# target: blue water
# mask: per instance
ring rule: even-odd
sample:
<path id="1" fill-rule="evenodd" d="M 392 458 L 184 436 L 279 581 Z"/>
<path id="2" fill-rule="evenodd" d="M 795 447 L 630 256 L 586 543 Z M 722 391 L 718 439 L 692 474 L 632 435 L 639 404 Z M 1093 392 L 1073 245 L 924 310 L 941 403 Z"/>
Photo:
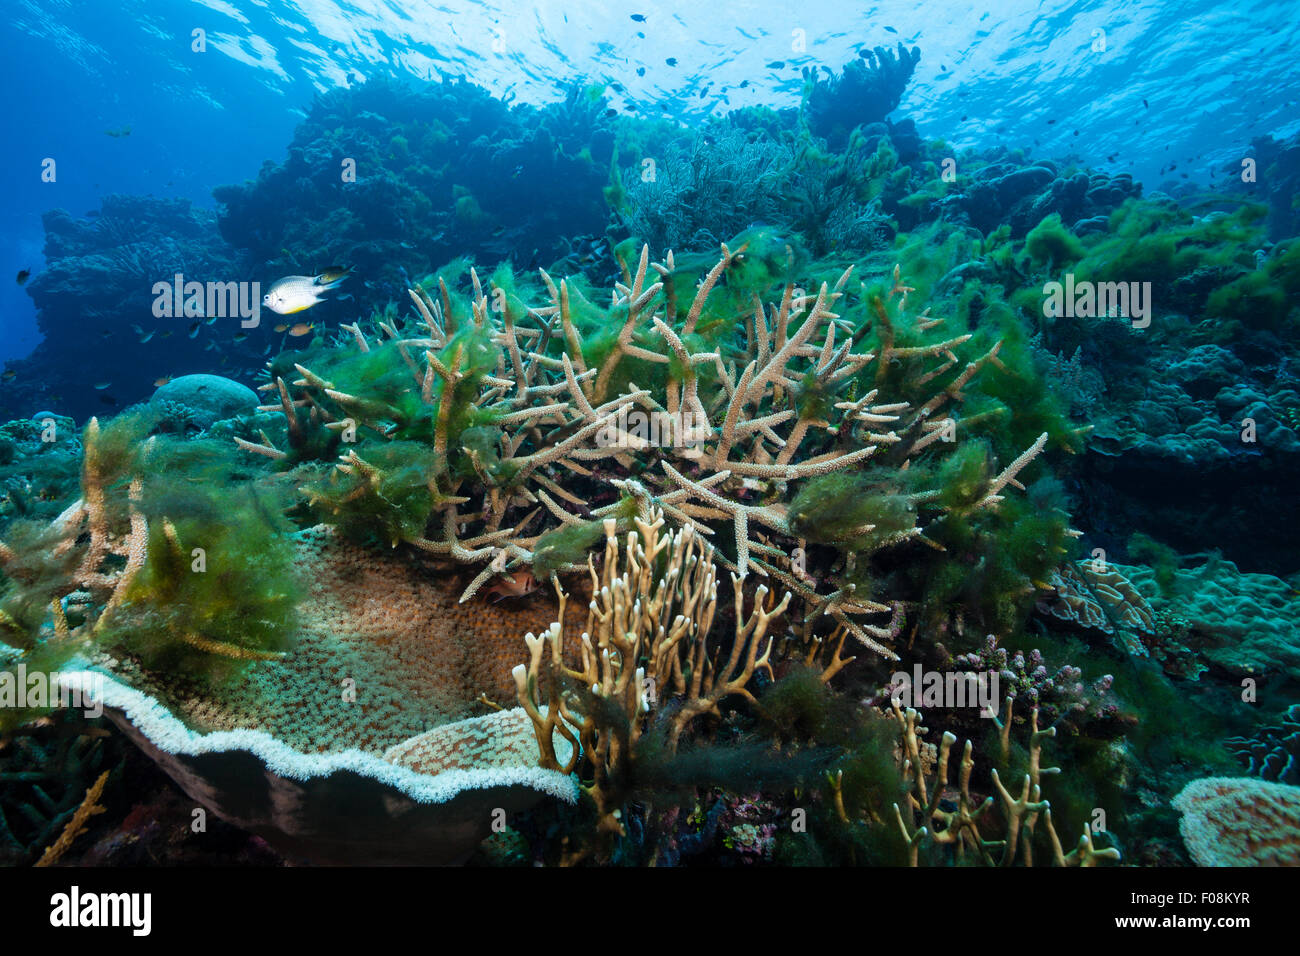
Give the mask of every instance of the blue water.
<path id="1" fill-rule="evenodd" d="M 862 47 L 917 45 L 923 57 L 898 111 L 915 119 L 922 134 L 968 148 L 1005 143 L 1057 158 L 1070 154 L 1103 171 L 1127 170 L 1151 189 L 1174 177 L 1207 182 L 1260 135 L 1286 136 L 1300 127 L 1295 61 L 1300 22 L 1290 2 L 1034 2 L 1030 0 L 856 3 L 700 2 L 608 3 L 591 0 L 507 4 L 368 0 L 347 3 L 195 0 L 6 0 L 0 51 L 0 81 L 11 96 L 3 121 L 0 173 L 9 187 L 0 225 L 0 264 L 9 275 L 42 267 L 40 213 L 59 206 L 81 216 L 111 192 L 183 197 L 210 207 L 212 187 L 253 177 L 264 159 L 279 159 L 313 93 L 383 75 L 462 76 L 520 102 L 553 102 L 573 79 L 617 82 L 611 104 L 622 111 L 671 117 L 684 123 L 746 105 L 797 106 L 805 67 L 839 70 Z M 0 282 L 0 359 L 24 355 L 40 340 L 30 299 L 15 281 Z M 58 160 L 58 182 L 41 183 L 40 163 L 46 156 Z M 192 51 L 194 30 L 205 30 L 206 51 Z M 128 126 L 130 136 L 105 135 Z"/>

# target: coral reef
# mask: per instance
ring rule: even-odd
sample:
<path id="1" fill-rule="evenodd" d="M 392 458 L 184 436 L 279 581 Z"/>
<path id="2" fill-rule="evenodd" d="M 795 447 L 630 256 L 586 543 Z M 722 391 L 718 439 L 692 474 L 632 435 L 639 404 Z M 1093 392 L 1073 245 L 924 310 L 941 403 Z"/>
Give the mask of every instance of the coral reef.
<path id="1" fill-rule="evenodd" d="M 643 517 L 658 507 L 670 522 L 709 537 L 728 524 L 732 546 L 716 560 L 742 578 L 753 571 L 769 575 L 884 657 L 901 621 L 901 605 L 861 598 L 850 580 L 825 591 L 801 578 L 791 557 L 804 541 L 836 553 L 847 572 L 885 550 L 924 540 L 931 525 L 944 532 L 1000 512 L 1005 491 L 1048 445 L 1046 431 L 999 472 L 981 442 L 955 442 L 956 435 L 998 414 L 985 409 L 966 422 L 960 411 L 983 368 L 1002 369 L 997 342 L 963 364 L 956 352 L 972 335 L 939 336 L 940 319 L 906 313 L 907 288 L 895 270 L 889 301 L 869 289 L 849 298 L 851 267 L 807 296 L 785 281 L 778 303 L 763 307 L 760 297 L 792 255 L 780 236 L 756 230 L 702 274 L 677 265 L 671 252 L 651 273 L 648 246 L 607 309 L 600 309 L 575 286 L 541 272 L 552 304 L 527 308 L 516 295 L 515 278 L 499 269 L 488 288 L 471 269 L 472 296 L 467 303 L 439 276 L 436 297 L 413 289 L 422 324 L 406 332 L 382 322 L 375 347 L 359 326 L 349 326 L 355 343 L 288 356 L 263 389 L 277 396 L 287 424 L 287 447 L 238 440 L 242 448 L 317 477 L 309 492 L 322 520 L 393 546 L 402 541 L 427 554 L 483 566 L 461 599 L 497 578 L 524 569 L 581 570 L 597 519 Z M 962 450 L 960 488 L 930 462 L 955 446 Z M 1031 590 L 1014 557 L 1005 572 Z M 880 392 L 892 384 L 909 400 L 889 401 Z M 314 463 L 344 450 L 328 472 Z M 873 332 L 875 351 L 852 349 Z M 699 282 L 689 308 L 678 296 Z M 841 299 L 852 319 L 830 310 Z M 837 496 L 825 493 L 835 481 L 845 481 Z M 300 377 L 286 381 L 289 362 Z"/>
<path id="2" fill-rule="evenodd" d="M 951 663 L 954 669 L 979 673 L 997 673 L 1000 679 L 1000 687 L 1014 703 L 1022 708 L 1037 708 L 1049 725 L 1063 717 L 1074 722 L 1099 721 L 1114 718 L 1119 708 L 1110 692 L 1114 679 L 1109 673 L 1094 681 L 1090 687 L 1083 682 L 1081 669 L 1068 664 L 1062 665 L 1054 672 L 1049 671 L 1042 653 L 1034 648 L 1027 655 L 1020 650 L 1010 654 L 1006 648 L 999 646 L 995 635 L 989 635 L 980 651 L 956 656 Z"/>
<path id="3" fill-rule="evenodd" d="M 1132 653 L 1147 654 L 1141 636 L 1154 633 L 1155 621 L 1152 609 L 1144 597 L 1114 564 L 1099 567 L 1097 561 L 1090 560 L 1063 565 L 1054 572 L 1049 582 L 1049 594 L 1037 603 L 1039 610 L 1061 620 L 1110 635 L 1119 634 L 1123 646 Z"/>
<path id="4" fill-rule="evenodd" d="M 186 375 L 171 380 L 157 389 L 151 400 L 152 404 L 168 403 L 178 406 L 188 423 L 204 431 L 220 420 L 233 418 L 251 413 L 258 404 L 257 395 L 249 388 L 240 383 L 214 375 Z"/>
<path id="5" fill-rule="evenodd" d="M 1300 459 L 1300 378 L 1295 371 L 1300 269 L 1290 197 L 1293 145 L 1255 144 L 1274 181 L 1236 197 L 1145 194 L 1130 178 L 1003 149 L 957 154 L 893 113 L 920 54 L 902 47 L 864 53 L 829 80 L 807 71 L 801 110 L 737 110 L 690 130 L 614 114 L 599 87 L 574 88 L 553 107 L 516 107 L 460 80 L 409 88 L 376 81 L 318 98 L 282 162 L 268 162 L 253 182 L 217 189 L 218 216 L 172 202 L 110 196 L 97 217 L 46 216 L 48 269 L 30 282 L 47 341 L 12 369 L 4 400 L 21 418 L 0 427 L 0 661 L 61 671 L 193 799 L 230 824 L 210 848 L 248 862 L 319 861 L 654 864 L 1081 864 L 1116 862 L 1118 842 L 1090 824 L 1105 808 L 1131 862 L 1181 861 L 1168 795 L 1199 775 L 1175 802 L 1191 859 L 1206 865 L 1293 860 L 1294 781 L 1294 707 L 1266 726 L 1240 701 L 1240 680 L 1261 682 L 1275 714 L 1300 682 L 1292 492 Z M 123 801 L 114 774 L 77 815 L 97 776 L 114 763 L 100 735 L 47 706 L 1 713 L 0 840 L 6 860 L 33 863 L 47 846 L 67 860 L 188 859 L 173 826 L 141 824 L 153 803 Z M 153 318 L 143 296 L 159 278 L 263 279 L 338 262 L 357 270 L 349 291 L 301 323 L 238 333 L 200 321 Z M 998 674 L 1006 700 L 995 722 L 959 705 L 914 711 L 888 700 L 892 666 Z M 1082 282 L 1151 282 L 1150 326 L 1121 315 L 1050 314 L 1042 289 L 1068 275 Z M 1063 844 L 1051 816 L 1090 823 Z M 1040 766 L 1050 738 L 1068 775 Z M 1226 780 L 1236 753 L 1252 777 Z M 482 844 L 499 809 L 512 819 Z M 110 421 L 91 415 L 140 399 Z"/>
<path id="6" fill-rule="evenodd" d="M 833 149 L 842 146 L 855 127 L 882 121 L 898 107 L 904 90 L 920 59 L 920 50 L 915 47 L 909 49 L 899 42 L 896 53 L 882 47 L 861 50 L 858 58 L 845 65 L 840 75 L 824 81 L 815 69 L 805 71 L 804 113 L 810 127 L 816 135 L 824 137 Z"/>
<path id="7" fill-rule="evenodd" d="M 155 316 L 155 282 L 172 284 L 177 273 L 189 281 L 239 282 L 257 279 L 252 264 L 229 247 L 217 233 L 215 213 L 193 207 L 188 201 L 114 195 L 105 197 L 99 209 L 80 219 L 61 209 L 44 214 L 46 267 L 24 286 L 36 306 L 42 341 L 28 357 L 6 363 L 11 374 L 0 396 L 0 412 L 25 415 L 42 406 L 83 420 L 95 414 L 118 409 L 149 395 L 156 379 L 182 369 L 250 378 L 268 350 L 270 330 L 241 332 L 238 317 L 199 319 Z"/>
<path id="8" fill-rule="evenodd" d="M 77 835 L 78 826 L 73 824 L 90 791 L 95 790 L 95 801 L 100 800 L 106 786 L 111 792 L 120 780 L 124 759 L 101 722 L 81 724 L 80 717 L 65 710 L 0 735 L 0 863 L 7 865 L 33 865 L 50 853 L 56 858 L 65 854 Z"/>
<path id="9" fill-rule="evenodd" d="M 922 847 L 931 842 L 949 848 L 959 863 L 968 858 L 989 865 L 1007 865 L 1018 860 L 1026 866 L 1033 866 L 1036 831 L 1040 816 L 1054 865 L 1092 867 L 1103 861 L 1118 861 L 1122 854 L 1114 847 L 1098 848 L 1094 842 L 1095 831 L 1086 823 L 1076 845 L 1066 854 L 1053 824 L 1050 802 L 1042 799 L 1041 776 L 1060 772 L 1060 768 L 1041 767 L 1042 741 L 1055 735 L 1055 728 L 1039 731 L 1036 707 L 1031 711 L 1028 765 L 1018 797 L 1003 785 L 995 768 L 989 774 L 1000 801 L 1003 840 L 985 840 L 979 822 L 996 803 L 992 795 L 981 801 L 971 795 L 970 782 L 974 762 L 969 739 L 962 754 L 955 802 L 944 797 L 950 793 L 949 767 L 951 748 L 958 738 L 946 732 L 936 750 L 923 752 L 920 713 L 894 702 L 892 713 L 899 726 L 903 774 L 909 782 L 905 814 L 898 803 L 893 804 L 895 819 L 907 845 L 910 864 L 916 867 Z M 1013 714 L 1012 699 L 1005 700 L 1000 720 L 1002 760 L 1006 760 L 1010 750 L 1009 737 Z"/>
<path id="10" fill-rule="evenodd" d="M 365 277 L 355 292 L 360 312 L 381 309 L 387 299 L 403 301 L 410 282 L 431 272 L 433 265 L 465 254 L 494 261 L 512 257 L 522 266 L 548 265 L 568 251 L 564 237 L 602 233 L 608 216 L 602 189 L 609 183 L 615 136 L 600 89 L 573 87 L 563 102 L 543 109 L 508 103 L 461 79 L 416 87 L 379 81 L 319 96 L 295 134 L 284 163 L 266 163 L 255 181 L 216 188 L 222 237 L 278 274 L 302 274 L 330 262 L 347 262 Z"/>
<path id="11" fill-rule="evenodd" d="M 1211 555 L 1200 567 L 1175 570 L 1171 591 L 1162 594 L 1153 569 L 1139 566 L 1117 566 L 1151 601 L 1153 607 L 1177 612 L 1186 627 L 1185 641 L 1208 666 L 1233 678 L 1279 676 L 1300 679 L 1300 611 L 1292 585 L 1273 575 L 1240 572 L 1234 563 Z"/>

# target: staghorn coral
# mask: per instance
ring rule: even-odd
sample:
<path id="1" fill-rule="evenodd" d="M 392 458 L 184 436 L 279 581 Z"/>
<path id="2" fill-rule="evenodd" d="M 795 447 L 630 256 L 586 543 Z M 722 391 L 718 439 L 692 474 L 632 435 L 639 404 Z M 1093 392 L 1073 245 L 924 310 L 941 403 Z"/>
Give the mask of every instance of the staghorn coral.
<path id="1" fill-rule="evenodd" d="M 1194 861 L 1200 866 L 1297 866 L 1300 861 L 1300 787 L 1248 778 L 1209 777 L 1192 781 L 1173 799 L 1172 806 L 1183 814 L 1179 829 Z"/>
<path id="2" fill-rule="evenodd" d="M 288 448 L 236 439 L 241 448 L 316 476 L 309 495 L 321 518 L 393 546 L 402 541 L 431 556 L 483 567 L 462 596 L 467 601 L 485 584 L 533 565 L 552 533 L 612 517 L 625 521 L 659 507 L 669 522 L 709 538 L 729 524 L 734 545 L 715 559 L 742 579 L 753 571 L 770 576 L 884 657 L 899 625 L 901 606 L 862 598 L 853 583 L 821 591 L 796 574 L 790 561 L 805 530 L 830 515 L 790 513 L 791 484 L 847 471 L 875 461 L 898 482 L 920 459 L 941 458 L 965 425 L 959 411 L 972 381 L 986 366 L 1000 367 L 997 344 L 963 364 L 956 351 L 972 337 L 932 335 L 942 320 L 906 313 L 909 289 L 896 270 L 887 296 L 856 295 L 852 322 L 830 309 L 849 295 L 852 266 L 808 295 L 785 281 L 779 303 L 764 306 L 758 296 L 795 257 L 781 237 L 756 229 L 703 273 L 677 268 L 673 254 L 652 265 L 647 246 L 616 288 L 610 310 L 600 309 L 574 284 L 540 272 L 552 304 L 538 308 L 524 306 L 512 275 L 500 269 L 486 288 L 471 268 L 472 298 L 455 296 L 444 276 L 410 293 L 421 320 L 413 331 L 382 322 L 376 344 L 356 325 L 347 327 L 355 346 L 323 348 L 276 365 L 266 386 L 287 420 Z M 928 519 L 996 511 L 1007 486 L 1043 451 L 1046 432 L 1001 472 L 970 477 L 970 499 L 944 501 L 939 486 L 894 495 L 917 515 L 891 532 L 885 510 L 863 513 L 835 542 L 841 552 L 873 552 L 923 539 Z M 881 393 L 904 371 L 912 401 L 888 401 Z M 568 564 L 548 562 L 547 570 L 581 570 L 581 548 Z M 872 352 L 853 349 L 868 330 L 880 340 Z M 329 472 L 314 464 L 346 449 Z"/>
<path id="3" fill-rule="evenodd" d="M 99 804 L 105 786 L 110 776 L 110 771 L 104 771 L 85 793 L 85 797 L 72 816 L 55 842 L 46 847 L 41 857 L 34 865 L 38 867 L 53 866 L 67 852 L 78 837 L 86 832 L 86 825 L 91 817 L 105 812 L 105 808 Z"/>
<path id="4" fill-rule="evenodd" d="M 652 271 L 647 248 L 603 310 L 574 284 L 541 274 L 552 305 L 528 309 L 509 270 L 499 270 L 486 289 L 471 269 L 472 298 L 454 295 L 449 275 L 412 290 L 418 328 L 379 318 L 379 336 L 350 325 L 347 344 L 319 345 L 272 362 L 271 390 L 284 417 L 284 440 L 236 438 L 245 463 L 235 472 L 209 442 L 145 438 L 148 416 L 87 426 L 81 499 L 43 533 L 60 567 L 42 566 L 26 587 L 49 598 L 23 620 L 31 646 L 63 647 L 115 675 L 101 698 L 112 718 L 189 793 L 224 817 L 312 858 L 453 859 L 465 854 L 487 819 L 483 800 L 518 809 L 545 795 L 572 797 L 565 775 L 535 768 L 539 758 L 570 769 L 580 750 L 523 748 L 524 717 L 469 718 L 472 702 L 501 696 L 509 669 L 495 635 L 523 633 L 511 609 L 469 600 L 495 579 L 534 571 L 546 578 L 586 567 L 592 533 L 665 527 L 664 541 L 700 549 L 722 529 L 727 548 L 695 553 L 694 608 L 673 628 L 681 658 L 660 655 L 649 675 L 681 698 L 664 711 L 669 753 L 690 724 L 732 697 L 743 699 L 770 652 L 759 648 L 769 622 L 797 597 L 805 603 L 800 654 L 820 667 L 823 682 L 849 661 L 840 654 L 848 635 L 888 658 L 906 607 L 858 596 L 858 582 L 839 579 L 856 557 L 908 544 L 933 552 L 924 532 L 943 517 L 998 513 L 1006 489 L 1045 448 L 1046 433 L 1000 472 L 984 450 L 952 494 L 945 470 L 932 468 L 963 428 L 965 391 L 985 367 L 999 368 L 996 343 L 963 363 L 958 353 L 971 336 L 938 334 L 939 320 L 907 312 L 909 288 L 896 268 L 888 289 L 850 291 L 851 267 L 807 295 L 783 277 L 798 259 L 779 236 L 756 229 L 707 268 L 678 267 L 671 254 Z M 260 588 L 253 634 L 229 629 L 227 619 L 187 613 L 198 580 L 179 561 L 219 512 L 206 504 L 183 519 L 174 507 L 195 499 L 190 481 L 206 473 L 250 496 L 250 508 L 218 526 L 277 528 L 283 490 L 302 481 L 309 495 L 297 518 L 325 517 L 338 528 L 301 531 Z M 738 632 L 727 664 L 711 658 L 702 610 L 712 606 L 713 561 L 732 570 Z M 620 745 L 588 723 L 593 693 L 567 706 L 582 722 L 586 756 L 604 760 L 602 826 L 617 831 Z M 879 463 L 861 476 L 879 509 L 833 514 L 814 496 L 791 495 L 799 483 L 856 471 L 870 458 Z M 618 691 L 626 725 L 641 690 L 618 662 L 590 657 L 567 668 Z M 216 685 L 186 678 L 177 660 L 226 661 L 242 680 Z M 359 846 L 338 832 L 337 811 L 363 804 L 374 831 Z M 773 608 L 763 587 L 748 617 L 741 582 L 756 574 L 786 585 L 789 594 Z M 404 813 L 415 803 L 428 824 L 403 848 L 385 802 Z M 823 545 L 811 575 L 796 561 L 800 529 Z M 269 775 L 291 803 L 248 801 L 247 790 Z M 634 605 L 601 593 L 599 619 L 616 619 Z M 633 410 L 659 415 L 669 440 L 646 435 Z M 32 553 L 26 542 L 2 555 L 17 576 Z M 532 696 L 529 723 L 564 717 Z M 167 653 L 151 657 L 131 641 L 143 634 Z M 879 395 L 902 381 L 910 400 L 887 402 Z M 780 281 L 780 301 L 764 307 L 759 294 Z M 68 679 L 90 693 L 96 669 Z M 411 762 L 402 775 L 385 770 L 398 758 Z M 853 319 L 830 310 L 842 300 Z"/>
<path id="5" fill-rule="evenodd" d="M 47 848 L 57 844 L 62 834 L 71 833 L 71 823 L 95 781 L 107 774 L 108 791 L 116 791 L 123 775 L 125 744 L 98 721 L 92 723 L 68 709 L 26 724 L 0 737 L 0 863 L 7 865 L 29 865 L 35 863 Z"/>

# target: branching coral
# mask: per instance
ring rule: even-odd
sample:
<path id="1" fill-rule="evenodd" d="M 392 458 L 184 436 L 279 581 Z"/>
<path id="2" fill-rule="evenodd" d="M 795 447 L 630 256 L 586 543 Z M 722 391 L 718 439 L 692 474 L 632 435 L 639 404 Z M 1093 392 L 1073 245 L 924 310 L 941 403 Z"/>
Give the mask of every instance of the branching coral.
<path id="1" fill-rule="evenodd" d="M 609 309 L 596 307 L 574 282 L 540 274 L 551 304 L 525 307 L 508 270 L 499 270 L 486 288 L 472 268 L 469 302 L 454 293 L 443 275 L 410 293 L 421 323 L 414 333 L 382 322 L 378 344 L 352 325 L 355 349 L 323 349 L 307 354 L 274 365 L 268 390 L 287 420 L 289 449 L 242 440 L 241 447 L 290 466 L 315 468 L 310 500 L 327 522 L 361 528 L 387 545 L 403 542 L 440 559 L 483 566 L 462 595 L 466 601 L 490 580 L 529 568 L 549 545 L 544 572 L 582 570 L 586 547 L 556 548 L 555 534 L 608 518 L 648 520 L 653 507 L 670 523 L 708 538 L 729 523 L 735 547 L 715 559 L 742 579 L 754 571 L 772 578 L 886 658 L 901 622 L 901 606 L 863 598 L 851 582 L 822 591 L 795 566 L 806 530 L 832 518 L 818 502 L 810 513 L 790 514 L 792 484 L 860 469 L 872 458 L 887 457 L 894 475 L 958 442 L 965 390 L 985 366 L 998 366 L 997 345 L 963 364 L 956 351 L 970 336 L 935 337 L 941 319 L 906 314 L 908 287 L 896 272 L 887 296 L 849 296 L 852 266 L 810 294 L 785 281 L 777 303 L 765 306 L 759 297 L 796 258 L 788 243 L 760 229 L 703 272 L 679 267 L 673 255 L 651 264 L 648 246 L 616 286 Z M 992 511 L 1046 444 L 1045 434 L 1007 468 L 972 482 L 973 498 L 949 503 L 933 487 L 900 493 L 863 512 L 834 543 L 846 555 L 925 540 L 923 515 Z M 889 401 L 880 393 L 905 367 L 918 402 Z M 312 464 L 348 446 L 331 475 Z M 870 331 L 880 342 L 873 352 L 854 349 Z M 853 321 L 831 310 L 839 302 L 853 305 Z M 896 505 L 918 513 L 897 524 Z M 572 530 L 573 539 L 591 541 L 592 533 Z"/>
<path id="2" fill-rule="evenodd" d="M 995 825 L 993 795 L 979 801 L 969 791 L 974 764 L 972 743 L 968 740 L 962 753 L 956 802 L 943 800 L 950 793 L 949 766 L 952 745 L 958 741 L 952 733 L 944 733 L 936 752 L 927 752 L 920 739 L 924 733 L 919 712 L 894 701 L 891 714 L 898 723 L 903 772 L 910 785 L 905 810 L 895 803 L 895 819 L 907 845 L 911 864 L 918 865 L 920 849 L 928 840 L 941 845 L 951 845 L 959 863 L 969 854 L 973 860 L 989 865 L 1033 864 L 1034 835 L 1040 816 L 1050 844 L 1054 864 L 1060 866 L 1095 866 L 1101 861 L 1118 861 L 1121 853 L 1113 847 L 1098 849 L 1093 842 L 1093 832 L 1086 823 L 1076 846 L 1066 854 L 1052 822 L 1050 802 L 1041 797 L 1041 776 L 1059 773 L 1061 769 L 1041 767 L 1042 741 L 1055 735 L 1055 727 L 1039 731 L 1037 707 L 1031 710 L 1027 768 L 1018 797 L 1003 784 L 995 768 L 990 777 L 1000 802 L 1003 839 L 986 841 L 980 830 L 981 820 Z M 999 723 L 1002 762 L 1005 766 L 1009 752 L 1013 699 L 1007 697 Z"/>
<path id="3" fill-rule="evenodd" d="M 544 768 L 572 772 L 584 756 L 590 765 L 592 782 L 584 789 L 596 805 L 599 832 L 622 836 L 621 812 L 629 769 L 648 721 L 659 716 L 668 753 L 675 752 L 682 735 L 699 716 L 719 714 L 719 705 L 730 696 L 754 700 L 748 686 L 757 670 L 769 671 L 773 639 L 768 634 L 770 621 L 784 614 L 791 600 L 788 592 L 774 607 L 762 585 L 756 590 L 750 615 L 744 615 L 744 591 L 734 573 L 735 632 L 725 660 L 709 642 L 718 598 L 713 549 L 689 526 L 662 534 L 664 514 L 653 508 L 648 522 L 637 518 L 621 549 L 614 519 L 605 520 L 606 543 L 601 574 L 589 563 L 593 594 L 586 627 L 581 636 L 580 667 L 566 666 L 562 624 L 557 621 L 540 636 L 525 635 L 530 661 L 513 669 L 519 702 L 533 722 Z M 556 756 L 555 734 L 575 745 L 567 765 L 561 766 Z M 557 583 L 562 621 L 566 596 Z M 543 684 L 548 689 L 543 710 Z"/>

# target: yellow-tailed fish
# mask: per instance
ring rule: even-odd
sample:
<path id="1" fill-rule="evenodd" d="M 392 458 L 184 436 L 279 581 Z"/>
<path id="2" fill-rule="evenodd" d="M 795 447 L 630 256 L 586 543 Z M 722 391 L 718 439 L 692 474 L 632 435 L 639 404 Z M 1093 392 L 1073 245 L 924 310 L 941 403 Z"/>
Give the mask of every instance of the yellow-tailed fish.
<path id="1" fill-rule="evenodd" d="M 264 306 L 279 314 L 291 314 L 311 308 L 319 302 L 323 293 L 338 286 L 348 275 L 351 270 L 340 270 L 335 266 L 316 277 L 302 276 L 289 276 L 279 279 L 271 285 L 263 300 Z"/>
<path id="2" fill-rule="evenodd" d="M 288 330 L 288 335 L 295 337 L 300 337 L 309 333 L 315 328 L 314 324 L 304 323 L 297 323 Z"/>

